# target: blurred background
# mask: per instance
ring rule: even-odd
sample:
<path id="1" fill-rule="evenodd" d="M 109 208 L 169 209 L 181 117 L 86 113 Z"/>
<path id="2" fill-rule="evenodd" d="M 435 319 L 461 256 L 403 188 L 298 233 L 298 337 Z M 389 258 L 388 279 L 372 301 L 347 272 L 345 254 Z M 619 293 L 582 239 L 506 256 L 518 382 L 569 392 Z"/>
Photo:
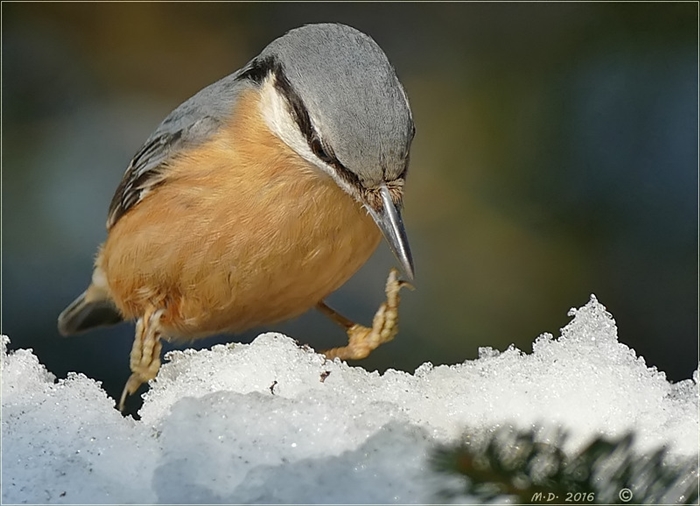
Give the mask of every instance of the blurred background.
<path id="1" fill-rule="evenodd" d="M 104 240 L 107 206 L 129 161 L 149 134 L 172 109 L 206 85 L 241 67 L 269 42 L 289 29 L 306 23 L 334 21 L 350 24 L 372 36 L 388 54 L 410 97 L 417 129 L 403 213 L 416 263 L 416 291 L 403 293 L 400 335 L 361 363 L 365 368 L 413 370 L 423 362 L 454 364 L 477 356 L 479 346 L 504 349 L 511 343 L 528 352 L 539 333 L 557 333 L 569 321 L 568 308 L 582 306 L 593 292 L 616 318 L 620 339 L 674 381 L 689 378 L 698 365 L 698 5 L 691 3 L 300 3 L 2 3 L 2 332 L 11 336 L 11 348 L 32 348 L 47 368 L 59 377 L 76 370 L 102 382 L 110 395 L 118 396 L 127 378 L 134 325 L 129 324 L 62 339 L 55 329 L 56 315 L 88 285 L 95 249 Z M 369 324 L 383 296 L 385 277 L 394 260 L 384 243 L 366 266 L 330 299 L 330 304 L 357 321 Z M 297 320 L 237 335 L 193 343 L 197 349 L 228 340 L 248 342 L 263 330 L 279 330 L 318 349 L 344 344 L 344 332 L 313 311 Z M 136 395 L 129 408 L 133 413 L 140 401 Z"/>

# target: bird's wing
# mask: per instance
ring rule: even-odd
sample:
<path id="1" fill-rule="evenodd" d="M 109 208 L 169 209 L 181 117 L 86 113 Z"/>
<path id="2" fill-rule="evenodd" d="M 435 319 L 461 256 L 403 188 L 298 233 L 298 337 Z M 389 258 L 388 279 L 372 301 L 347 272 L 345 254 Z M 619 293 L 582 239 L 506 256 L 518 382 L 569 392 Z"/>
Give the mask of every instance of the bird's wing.
<path id="1" fill-rule="evenodd" d="M 118 220 L 157 186 L 166 182 L 168 177 L 167 162 L 184 150 L 197 146 L 211 137 L 232 113 L 238 96 L 244 87 L 252 85 L 248 79 L 241 79 L 241 74 L 244 69 L 228 76 L 205 88 L 171 112 L 147 140 L 131 161 L 113 197 L 108 212 L 107 227 L 108 231 Z"/>

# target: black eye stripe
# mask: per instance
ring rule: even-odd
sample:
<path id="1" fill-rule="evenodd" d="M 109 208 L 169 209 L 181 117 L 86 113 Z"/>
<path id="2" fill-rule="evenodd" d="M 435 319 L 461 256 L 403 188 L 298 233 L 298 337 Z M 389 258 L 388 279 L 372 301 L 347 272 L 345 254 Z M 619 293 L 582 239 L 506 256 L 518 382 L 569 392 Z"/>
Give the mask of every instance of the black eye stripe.
<path id="1" fill-rule="evenodd" d="M 314 134 L 309 115 L 307 110 L 299 96 L 293 88 L 284 71 L 283 65 L 272 57 L 268 57 L 263 59 L 256 59 L 251 62 L 246 70 L 238 76 L 238 80 L 248 80 L 260 85 L 269 75 L 274 75 L 275 79 L 274 85 L 279 92 L 285 97 L 290 107 L 295 122 L 310 145 Z"/>
<path id="2" fill-rule="evenodd" d="M 325 148 L 312 125 L 308 111 L 300 97 L 287 78 L 282 64 L 270 57 L 263 60 L 256 60 L 252 62 L 248 70 L 240 75 L 238 79 L 248 79 L 260 85 L 269 74 L 275 75 L 275 87 L 285 98 L 290 106 L 293 118 L 307 142 L 314 155 L 335 169 L 337 175 L 348 184 L 361 193 L 364 189 L 358 176 L 346 168 L 331 151 Z"/>
<path id="3" fill-rule="evenodd" d="M 275 75 L 275 85 L 277 88 L 287 100 L 291 107 L 294 118 L 314 155 L 334 168 L 339 177 L 360 191 L 362 189 L 362 185 L 357 175 L 346 168 L 329 150 L 325 149 L 312 124 L 307 110 L 302 100 L 291 85 L 284 72 L 282 64 L 276 64 L 273 71 Z"/>
<path id="4" fill-rule="evenodd" d="M 249 64 L 248 68 L 239 75 L 236 79 L 239 80 L 249 80 L 261 85 L 265 78 L 273 71 L 275 63 L 273 58 L 269 58 L 261 59 L 255 59 Z"/>
<path id="5" fill-rule="evenodd" d="M 314 136 L 314 132 L 308 112 L 303 102 L 298 94 L 294 89 L 286 76 L 282 63 L 276 62 L 272 62 L 269 73 L 273 73 L 275 78 L 274 85 L 280 94 L 284 96 L 290 107 L 293 118 L 310 146 Z"/>
<path id="6" fill-rule="evenodd" d="M 335 163 L 341 163 L 323 147 L 322 143 L 319 138 L 315 136 L 311 139 L 310 146 L 311 150 L 317 157 L 326 163 L 333 165 Z"/>

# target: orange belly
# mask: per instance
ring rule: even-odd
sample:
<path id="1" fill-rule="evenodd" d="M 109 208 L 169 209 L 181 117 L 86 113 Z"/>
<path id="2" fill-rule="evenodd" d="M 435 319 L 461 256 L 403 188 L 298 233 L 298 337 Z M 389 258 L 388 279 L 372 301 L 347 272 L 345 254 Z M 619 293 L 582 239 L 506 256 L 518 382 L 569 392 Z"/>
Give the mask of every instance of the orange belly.
<path id="1" fill-rule="evenodd" d="M 320 170 L 311 166 L 272 134 L 260 119 L 256 92 L 251 91 L 242 97 L 229 127 L 223 128 L 207 143 L 178 157 L 169 164 L 165 181 L 119 219 L 111 229 L 95 265 L 104 271 L 111 296 L 126 319 L 138 318 L 150 307 L 165 309 L 161 323 L 167 337 L 194 338 L 221 332 L 233 332 L 294 317 L 308 310 L 341 285 L 365 263 L 377 246 L 381 237 L 379 230 L 365 210 Z"/>

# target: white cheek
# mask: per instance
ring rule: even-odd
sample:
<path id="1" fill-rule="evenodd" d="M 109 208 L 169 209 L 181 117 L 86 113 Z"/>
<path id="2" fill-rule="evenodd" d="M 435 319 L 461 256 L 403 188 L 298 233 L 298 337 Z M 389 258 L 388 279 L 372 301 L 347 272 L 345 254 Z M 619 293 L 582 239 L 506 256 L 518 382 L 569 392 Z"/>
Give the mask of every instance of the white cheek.
<path id="1" fill-rule="evenodd" d="M 266 123 L 272 132 L 286 144 L 305 159 L 310 162 L 316 164 L 311 151 L 306 141 L 288 110 L 287 102 L 277 91 L 274 85 L 274 79 L 271 77 L 266 79 L 262 86 L 261 90 L 260 111 Z"/>
<path id="2" fill-rule="evenodd" d="M 261 89 L 260 112 L 266 124 L 274 134 L 303 158 L 310 163 L 332 177 L 337 184 L 350 195 L 357 198 L 357 191 L 337 175 L 335 168 L 327 164 L 314 155 L 291 114 L 286 99 L 276 90 L 273 77 L 268 77 L 264 82 Z"/>

